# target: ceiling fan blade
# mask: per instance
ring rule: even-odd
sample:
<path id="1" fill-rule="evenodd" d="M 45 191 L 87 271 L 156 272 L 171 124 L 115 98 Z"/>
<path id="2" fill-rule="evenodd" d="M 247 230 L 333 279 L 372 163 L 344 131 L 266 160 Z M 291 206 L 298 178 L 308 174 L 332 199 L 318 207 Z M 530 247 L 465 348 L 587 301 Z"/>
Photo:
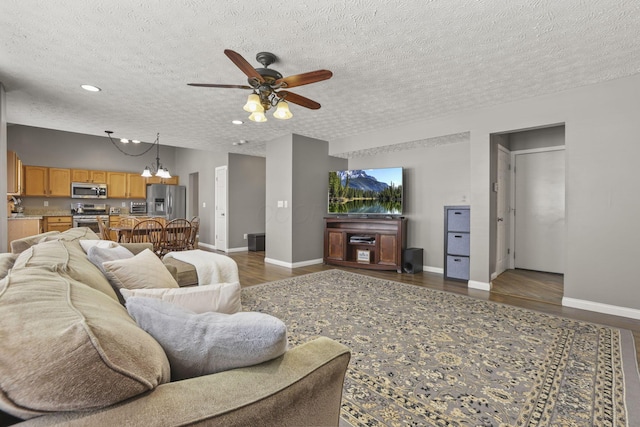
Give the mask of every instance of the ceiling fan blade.
<path id="1" fill-rule="evenodd" d="M 277 85 L 282 83 L 282 87 L 289 88 L 308 84 L 313 83 L 331 78 L 333 74 L 328 70 L 318 70 L 310 72 L 290 76 L 280 79 L 276 80 L 274 84 Z"/>
<path id="2" fill-rule="evenodd" d="M 237 85 L 215 84 L 210 84 L 192 83 L 188 83 L 189 86 L 202 87 L 226 88 L 230 88 L 249 89 L 253 89 L 253 88 L 247 85 Z"/>
<path id="3" fill-rule="evenodd" d="M 264 79 L 249 62 L 246 61 L 241 55 L 234 51 L 229 49 L 225 49 L 224 52 L 227 57 L 242 71 L 250 78 L 256 78 L 260 83 L 264 83 Z"/>
<path id="4" fill-rule="evenodd" d="M 275 94 L 280 98 L 285 100 L 285 101 L 293 103 L 310 109 L 318 109 L 322 106 L 320 104 L 312 100 L 297 94 L 282 90 Z"/>

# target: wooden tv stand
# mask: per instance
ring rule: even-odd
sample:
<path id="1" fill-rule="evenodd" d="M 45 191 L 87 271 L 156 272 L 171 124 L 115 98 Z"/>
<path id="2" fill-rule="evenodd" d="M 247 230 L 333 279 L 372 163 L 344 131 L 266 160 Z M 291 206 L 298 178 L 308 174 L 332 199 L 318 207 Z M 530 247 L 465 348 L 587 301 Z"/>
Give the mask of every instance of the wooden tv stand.
<path id="1" fill-rule="evenodd" d="M 392 218 L 325 217 L 324 263 L 349 267 L 383 270 L 396 270 L 398 274 L 402 272 L 402 254 L 406 244 L 406 231 L 407 219 L 403 217 Z"/>

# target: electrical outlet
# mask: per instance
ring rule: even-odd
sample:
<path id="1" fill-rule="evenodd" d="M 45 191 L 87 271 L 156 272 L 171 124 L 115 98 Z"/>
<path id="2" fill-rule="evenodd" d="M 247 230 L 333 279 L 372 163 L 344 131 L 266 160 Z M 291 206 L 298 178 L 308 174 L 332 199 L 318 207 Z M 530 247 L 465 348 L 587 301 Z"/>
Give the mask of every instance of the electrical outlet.
<path id="1" fill-rule="evenodd" d="M 245 233 L 243 236 L 243 239 L 246 240 L 248 239 L 248 234 Z"/>
<path id="2" fill-rule="evenodd" d="M 202 205 L 203 208 L 206 208 L 206 202 L 203 202 Z"/>
<path id="3" fill-rule="evenodd" d="M 124 207 L 126 207 L 126 202 L 122 202 L 121 206 Z"/>
<path id="4" fill-rule="evenodd" d="M 44 201 L 44 206 L 47 207 L 49 206 L 49 202 L 48 201 Z"/>

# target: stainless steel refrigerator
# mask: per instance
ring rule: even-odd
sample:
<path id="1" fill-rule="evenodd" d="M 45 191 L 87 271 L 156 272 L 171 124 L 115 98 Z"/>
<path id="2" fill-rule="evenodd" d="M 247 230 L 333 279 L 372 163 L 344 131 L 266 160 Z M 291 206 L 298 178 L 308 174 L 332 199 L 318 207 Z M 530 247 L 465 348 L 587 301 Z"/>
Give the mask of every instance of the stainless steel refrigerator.
<path id="1" fill-rule="evenodd" d="M 159 184 L 149 184 L 147 187 L 147 215 L 163 217 L 169 220 L 177 218 L 186 218 L 186 186 Z"/>

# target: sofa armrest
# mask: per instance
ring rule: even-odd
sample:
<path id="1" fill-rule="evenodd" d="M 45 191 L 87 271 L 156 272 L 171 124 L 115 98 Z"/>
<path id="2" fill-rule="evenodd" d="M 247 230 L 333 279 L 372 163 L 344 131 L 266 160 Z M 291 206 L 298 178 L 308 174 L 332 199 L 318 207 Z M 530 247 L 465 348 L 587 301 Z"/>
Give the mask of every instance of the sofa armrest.
<path id="1" fill-rule="evenodd" d="M 60 413 L 34 418 L 19 425 L 27 426 L 43 426 L 118 425 L 137 426 L 218 425 L 227 427 L 256 425 L 265 426 L 331 426 L 337 426 L 339 422 L 343 382 L 350 356 L 349 348 L 327 337 L 321 337 L 289 350 L 283 356 L 258 365 L 165 384 L 142 396 L 99 410 L 87 412 Z"/>

